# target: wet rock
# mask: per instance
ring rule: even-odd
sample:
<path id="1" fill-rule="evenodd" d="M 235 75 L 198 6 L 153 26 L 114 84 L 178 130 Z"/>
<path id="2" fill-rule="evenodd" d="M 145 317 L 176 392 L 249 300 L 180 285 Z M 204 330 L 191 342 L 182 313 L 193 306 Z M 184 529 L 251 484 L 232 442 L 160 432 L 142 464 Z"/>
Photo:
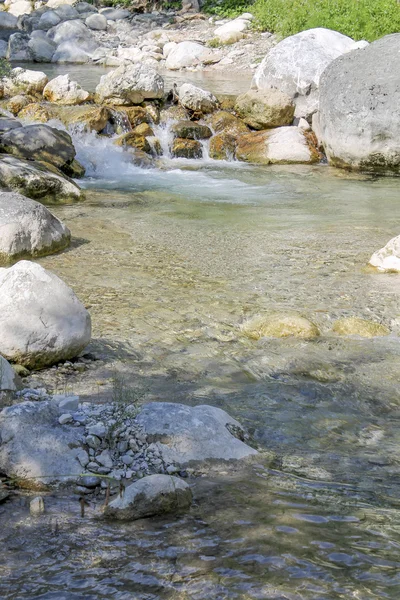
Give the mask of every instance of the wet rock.
<path id="1" fill-rule="evenodd" d="M 193 140 L 197 140 L 208 139 L 212 136 L 212 132 L 210 128 L 197 122 L 187 121 L 179 121 L 171 127 L 171 131 L 174 136 L 178 138 Z"/>
<path id="2" fill-rule="evenodd" d="M 4 152 L 20 158 L 47 162 L 54 165 L 62 170 L 67 164 L 72 162 L 75 156 L 75 150 L 71 138 L 68 133 L 42 124 L 36 124 L 8 131 L 0 136 L 0 148 Z"/>
<path id="3" fill-rule="evenodd" d="M 84 103 L 90 98 L 90 94 L 86 91 L 76 82 L 71 80 L 68 74 L 64 75 L 61 75 L 51 80 L 45 87 L 43 91 L 43 96 L 45 100 L 53 103 L 67 105 L 78 105 Z"/>
<path id="4" fill-rule="evenodd" d="M 183 84 L 179 90 L 179 100 L 182 106 L 185 108 L 195 112 L 199 112 L 206 114 L 213 112 L 218 108 L 219 103 L 216 97 L 211 93 L 191 84 Z"/>
<path id="5" fill-rule="evenodd" d="M 400 272 L 400 236 L 396 236 L 389 241 L 385 246 L 373 254 L 369 262 L 370 265 L 375 267 L 382 272 Z"/>
<path id="6" fill-rule="evenodd" d="M 134 130 L 118 137 L 114 142 L 115 145 L 124 147 L 133 148 L 146 153 L 151 153 L 151 147 L 150 143 L 146 137 L 141 131 Z"/>
<path id="7" fill-rule="evenodd" d="M 45 506 L 43 498 L 39 496 L 31 500 L 29 506 L 30 514 L 33 516 L 38 516 L 44 513 L 45 511 Z"/>
<path id="8" fill-rule="evenodd" d="M 210 141 L 209 151 L 209 155 L 211 159 L 218 160 L 232 160 L 235 155 L 237 144 L 237 137 L 229 133 L 221 133 L 212 137 Z"/>
<path id="9" fill-rule="evenodd" d="M 149 115 L 146 109 L 142 107 L 138 106 L 131 107 L 122 107 L 119 109 L 125 113 L 129 121 L 130 125 L 134 128 L 143 123 L 149 123 L 150 121 Z"/>
<path id="10" fill-rule="evenodd" d="M 15 115 L 17 115 L 23 108 L 31 103 L 31 99 L 24 95 L 19 94 L 14 96 L 8 101 L 7 105 L 7 109 Z M 0 123 L 0 132 L 7 130 L 7 128 L 4 128 Z M 17 125 L 18 121 L 14 124 L 10 123 L 13 127 L 17 126 L 21 126 L 23 124 Z M 2 119 L 0 119 L 1 124 Z"/>
<path id="11" fill-rule="evenodd" d="M 369 338 L 379 336 L 385 336 L 390 334 L 390 330 L 385 326 L 379 323 L 355 317 L 350 317 L 336 320 L 331 330 L 340 335 L 354 335 Z"/>
<path id="12" fill-rule="evenodd" d="M 22 119 L 26 119 L 32 121 L 45 123 L 51 119 L 52 115 L 51 110 L 47 107 L 45 107 L 39 103 L 35 102 L 29 104 L 20 111 L 19 116 Z"/>
<path id="13" fill-rule="evenodd" d="M 21 261 L 9 269 L 0 269 L 0 353 L 8 359 L 28 367 L 38 369 L 78 355 L 90 341 L 91 333 L 90 315 L 69 287 L 55 275 L 35 263 Z"/>
<path id="14" fill-rule="evenodd" d="M 140 104 L 146 99 L 162 98 L 164 93 L 164 82 L 162 77 L 152 68 L 145 65 L 122 65 L 115 70 L 101 77 L 100 82 L 96 88 L 96 98 L 99 103 L 121 105 Z"/>
<path id="15" fill-rule="evenodd" d="M 81 472 L 81 467 L 76 457 L 81 438 L 78 428 L 61 426 L 58 422 L 58 407 L 49 402 L 33 402 L 29 401 L 3 409 L 0 413 L 0 437 L 2 441 L 0 448 L 0 470 L 8 476 L 16 478 L 19 486 L 34 489 L 43 489 L 49 486 L 76 480 L 77 474 Z"/>
<path id="16" fill-rule="evenodd" d="M 237 136 L 243 133 L 249 133 L 249 130 L 245 123 L 237 117 L 231 113 L 225 110 L 221 110 L 215 112 L 207 117 L 206 121 L 215 133 L 229 133 Z"/>
<path id="17" fill-rule="evenodd" d="M 312 144 L 303 130 L 295 126 L 291 127 L 281 127 L 274 129 L 253 133 L 246 134 L 239 137 L 236 152 L 236 159 L 243 161 L 262 164 L 311 164 L 320 161 L 320 156 L 316 149 Z"/>
<path id="18" fill-rule="evenodd" d="M 190 407 L 181 404 L 165 403 L 150 403 L 145 405 L 137 417 L 138 424 L 142 426 L 149 440 L 157 443 L 160 456 L 166 464 L 184 465 L 191 462 L 204 462 L 211 459 L 228 460 L 236 460 L 257 454 L 257 451 L 232 435 L 226 425 L 234 425 L 242 431 L 240 424 L 221 409 L 205 405 Z"/>
<path id="19" fill-rule="evenodd" d="M 38 71 L 27 70 L 20 67 L 12 69 L 10 76 L 3 78 L 4 95 L 10 97 L 14 96 L 20 93 L 31 94 L 41 94 L 48 81 L 47 75 L 45 73 Z"/>
<path id="20" fill-rule="evenodd" d="M 253 79 L 254 87 L 261 90 L 276 88 L 295 100 L 296 108 L 295 114 L 299 117 L 308 117 L 318 109 L 318 89 L 321 75 L 329 64 L 344 53 L 350 51 L 354 43 L 352 39 L 332 30 L 321 28 L 307 30 L 286 38 L 270 50 L 257 69 Z"/>
<path id="21" fill-rule="evenodd" d="M 319 138 L 324 147 L 329 163 L 334 166 L 350 168 L 374 172 L 384 172 L 400 174 L 400 120 L 398 116 L 398 108 L 400 101 L 400 84 L 397 70 L 392 68 L 400 53 L 400 34 L 396 33 L 382 38 L 362 49 L 345 54 L 329 65 L 321 77 L 318 121 Z"/>
<path id="22" fill-rule="evenodd" d="M 160 124 L 166 124 L 171 121 L 182 120 L 187 120 L 189 117 L 189 113 L 183 107 L 175 105 L 176 106 L 171 106 L 167 108 L 160 111 Z"/>
<path id="23" fill-rule="evenodd" d="M 295 106 L 290 97 L 280 90 L 274 89 L 268 90 L 250 90 L 244 94 L 238 96 L 235 105 L 235 110 L 245 123 L 254 129 L 259 130 L 269 128 L 278 127 L 291 124 L 294 116 Z"/>
<path id="24" fill-rule="evenodd" d="M 146 517 L 156 516 L 188 509 L 192 502 L 192 494 L 190 488 L 187 483 L 178 478 L 165 475 L 150 475 L 130 485 L 126 488 L 122 497 L 118 496 L 110 502 L 104 511 L 104 517 L 120 520 L 134 520 Z"/>
<path id="25" fill-rule="evenodd" d="M 173 142 L 171 148 L 171 153 L 174 158 L 201 159 L 203 154 L 201 143 L 196 140 L 177 138 Z"/>
<path id="26" fill-rule="evenodd" d="M 308 339 L 317 338 L 320 334 L 317 326 L 306 318 L 296 314 L 273 314 L 271 315 L 259 316 L 249 320 L 242 325 L 241 329 L 244 334 L 250 338 L 257 340 L 264 337 L 273 337 L 277 338 L 294 337 Z"/>
<path id="27" fill-rule="evenodd" d="M 0 192 L 0 226 L 2 234 L 0 238 L 0 264 L 4 264 L 18 258 L 43 256 L 66 248 L 70 242 L 70 230 L 47 209 L 43 205 L 15 193 Z M 2 182 L 1 170 L 2 162 L 0 160 L 0 182 Z"/>
<path id="28" fill-rule="evenodd" d="M 68 179 L 64 175 L 51 165 L 47 165 L 33 161 L 22 160 L 12 156 L 0 154 L 0 184 L 32 199 L 40 200 L 42 202 L 52 204 L 74 202 L 82 198 L 82 193 L 80 189 L 72 180 Z"/>

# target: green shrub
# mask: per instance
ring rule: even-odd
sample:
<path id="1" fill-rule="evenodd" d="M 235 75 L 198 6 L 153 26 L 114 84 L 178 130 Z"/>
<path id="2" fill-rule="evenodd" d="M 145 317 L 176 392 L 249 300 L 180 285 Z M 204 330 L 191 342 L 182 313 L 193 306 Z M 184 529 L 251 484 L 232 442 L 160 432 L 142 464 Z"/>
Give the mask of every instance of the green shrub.
<path id="1" fill-rule="evenodd" d="M 210 14 L 216 15 L 220 17 L 227 18 L 233 18 L 238 16 L 244 12 L 246 12 L 249 10 L 249 6 L 252 5 L 254 0 L 206 0 L 202 6 L 202 10 Z"/>
<path id="2" fill-rule="evenodd" d="M 270 31 L 285 37 L 310 28 L 323 27 L 338 31 L 357 40 L 364 39 L 372 41 L 386 34 L 400 32 L 400 4 L 395 0 L 257 0 L 252 7 L 252 11 L 256 18 L 256 24 L 260 29 Z"/>

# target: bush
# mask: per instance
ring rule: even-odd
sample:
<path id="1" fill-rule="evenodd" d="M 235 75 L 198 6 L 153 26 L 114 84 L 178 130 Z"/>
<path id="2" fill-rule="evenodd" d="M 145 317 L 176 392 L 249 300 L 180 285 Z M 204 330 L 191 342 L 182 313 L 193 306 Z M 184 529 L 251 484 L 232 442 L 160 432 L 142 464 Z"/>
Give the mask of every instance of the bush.
<path id="1" fill-rule="evenodd" d="M 296 33 L 300 31 L 317 27 L 324 27 L 338 31 L 357 40 L 364 39 L 372 41 L 387 34 L 400 32 L 400 4 L 395 0 L 257 0 L 252 7 L 252 11 L 256 18 L 256 24 L 260 29 L 270 31 L 285 37 Z"/>
<path id="2" fill-rule="evenodd" d="M 220 17 L 227 18 L 232 18 L 236 17 L 245 12 L 249 11 L 249 6 L 253 4 L 252 0 L 206 0 L 201 9 L 210 14 L 216 15 Z"/>

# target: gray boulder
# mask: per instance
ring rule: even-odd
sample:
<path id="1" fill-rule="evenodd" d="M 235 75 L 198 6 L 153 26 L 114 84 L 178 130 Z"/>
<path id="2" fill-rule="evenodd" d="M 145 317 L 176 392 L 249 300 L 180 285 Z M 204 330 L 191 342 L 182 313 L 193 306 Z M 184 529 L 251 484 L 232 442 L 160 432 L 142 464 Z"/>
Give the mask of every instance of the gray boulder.
<path id="1" fill-rule="evenodd" d="M 398 65 L 400 54 L 400 34 L 393 34 L 382 38 L 366 47 L 342 56 L 329 65 L 321 77 L 320 88 L 320 107 L 317 122 L 318 135 L 331 165 L 375 172 L 387 172 L 400 174 L 400 120 L 399 116 L 400 96 L 400 79 Z"/>
<path id="2" fill-rule="evenodd" d="M 10 130 L 4 133 L 0 138 L 0 147 L 2 151 L 17 157 L 47 162 L 61 169 L 72 162 L 75 156 L 75 150 L 71 138 L 68 133 L 48 126 L 43 124 L 36 124 Z"/>
<path id="3" fill-rule="evenodd" d="M 4 357 L 0 356 L 0 396 L 2 392 L 14 392 L 21 387 L 21 383 L 18 376 L 12 367 Z M 0 443 L 1 445 L 1 438 Z"/>
<path id="4" fill-rule="evenodd" d="M 23 260 L 9 268 L 0 269 L 0 353 L 7 359 L 31 368 L 39 369 L 53 364 L 59 361 L 72 358 L 81 352 L 91 340 L 91 322 L 89 313 L 68 286 L 54 274 L 46 270 L 38 264 Z"/>
<path id="5" fill-rule="evenodd" d="M 100 82 L 96 88 L 96 100 L 99 104 L 104 103 L 118 105 L 124 105 L 139 104 L 148 99 L 162 98 L 164 93 L 164 80 L 153 68 L 143 65 L 122 65 L 116 69 L 101 77 Z"/>
<path id="6" fill-rule="evenodd" d="M 36 257 L 54 253 L 65 248 L 70 244 L 70 230 L 46 208 L 41 204 L 15 193 L 0 192 L 0 226 L 2 234 L 0 238 L 0 264 L 4 264 L 10 261 L 24 257 Z"/>
<path id="7" fill-rule="evenodd" d="M 82 14 L 91 13 L 89 12 L 96 13 L 98 12 L 97 8 L 92 4 L 89 4 L 88 2 L 80 2 L 76 4 L 75 4 L 74 8 L 76 9 L 78 13 Z"/>
<path id="8" fill-rule="evenodd" d="M 64 42 L 58 46 L 52 58 L 52 62 L 55 63 L 65 64 L 68 63 L 85 64 L 90 61 L 91 56 L 89 52 L 88 52 L 77 43 L 73 42 Z"/>
<path id="9" fill-rule="evenodd" d="M 8 131 L 8 130 L 22 127 L 22 123 L 18 120 L 14 118 L 10 117 L 0 117 L 0 133 L 2 133 Z"/>
<path id="10" fill-rule="evenodd" d="M 92 52 L 98 48 L 98 44 L 90 30 L 79 20 L 70 20 L 72 21 L 63 22 L 51 29 L 48 33 L 49 38 L 58 46 L 62 44 L 71 44 L 86 52 Z"/>
<path id="11" fill-rule="evenodd" d="M 7 57 L 8 47 L 8 43 L 4 40 L 0 39 L 0 58 L 2 58 L 2 59 Z"/>
<path id="12" fill-rule="evenodd" d="M 191 407 L 184 405 L 172 403 L 149 403 L 142 409 L 137 418 L 138 422 L 143 426 L 149 440 L 156 442 L 164 462 L 184 465 L 194 462 L 203 462 L 211 459 L 224 460 L 236 460 L 258 454 L 256 450 L 250 447 L 234 435 L 243 436 L 243 430 L 239 423 L 222 410 L 218 408 L 206 405 Z"/>
<path id="13" fill-rule="evenodd" d="M 183 510 L 189 508 L 192 502 L 192 493 L 188 484 L 184 481 L 176 477 L 165 475 L 150 475 L 139 480 L 130 485 L 125 489 L 124 494 L 113 499 L 104 510 L 104 517 L 120 520 L 134 520 Z"/>
<path id="14" fill-rule="evenodd" d="M 82 468 L 77 458 L 82 440 L 82 428 L 63 426 L 58 423 L 59 411 L 56 403 L 44 402 L 26 402 L 5 408 L 0 413 L 0 471 L 5 474 L 16 478 L 21 487 L 28 487 L 32 489 L 43 489 L 50 485 L 54 485 L 75 481 L 78 475 L 82 472 Z"/>
<path id="15" fill-rule="evenodd" d="M 34 62 L 51 62 L 53 56 L 55 52 L 55 46 L 50 40 L 35 36 L 30 39 L 28 43 L 28 47 L 33 58 Z"/>
<path id="16" fill-rule="evenodd" d="M 131 16 L 130 10 L 122 9 L 105 8 L 100 11 L 100 15 L 101 14 L 108 20 L 114 20 L 114 21 L 118 20 L 125 19 Z"/>
<path id="17" fill-rule="evenodd" d="M 318 89 L 320 77 L 327 66 L 338 57 L 352 49 L 354 41 L 350 38 L 332 30 L 320 28 L 304 31 L 284 39 L 270 50 L 257 69 L 253 79 L 253 87 L 263 90 L 275 87 L 296 101 L 295 117 L 308 117 L 318 109 Z"/>
<path id="18" fill-rule="evenodd" d="M 93 30 L 104 31 L 107 29 L 107 20 L 105 16 L 100 14 L 93 14 L 86 18 L 85 23 L 88 28 Z"/>
<path id="19" fill-rule="evenodd" d="M 61 18 L 55 11 L 49 10 L 42 14 L 37 25 L 37 29 L 46 31 L 57 25 L 61 22 Z"/>
<path id="20" fill-rule="evenodd" d="M 69 203 L 77 201 L 81 199 L 83 195 L 77 184 L 73 181 L 62 174 L 56 169 L 50 170 L 40 163 L 33 161 L 29 161 L 17 158 L 13 156 L 0 154 L 0 185 L 6 188 L 13 190 L 30 198 L 45 203 L 52 204 Z"/>
<path id="21" fill-rule="evenodd" d="M 10 13 L 3 11 L 4 12 L 0 12 L 0 29 L 5 30 L 14 30 L 18 28 L 18 17 Z"/>
<path id="22" fill-rule="evenodd" d="M 30 49 L 28 45 L 30 39 L 28 34 L 22 33 L 15 33 L 10 36 L 9 40 L 7 56 L 8 60 L 13 61 L 23 62 L 32 61 L 32 54 Z"/>
<path id="23" fill-rule="evenodd" d="M 77 10 L 72 6 L 68 4 L 64 4 L 57 7 L 54 12 L 59 16 L 61 21 L 75 20 L 79 18 L 79 14 Z"/>

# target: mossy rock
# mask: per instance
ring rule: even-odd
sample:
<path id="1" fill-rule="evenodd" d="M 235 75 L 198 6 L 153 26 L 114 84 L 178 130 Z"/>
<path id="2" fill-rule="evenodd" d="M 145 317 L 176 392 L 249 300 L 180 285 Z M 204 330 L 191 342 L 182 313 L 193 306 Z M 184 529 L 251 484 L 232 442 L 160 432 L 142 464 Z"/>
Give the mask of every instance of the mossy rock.
<path id="1" fill-rule="evenodd" d="M 356 317 L 349 317 L 337 320 L 333 325 L 332 330 L 339 335 L 354 335 L 367 338 L 382 336 L 386 336 L 390 334 L 390 330 L 385 326 L 379 323 Z"/>
<path id="2" fill-rule="evenodd" d="M 274 314 L 267 316 L 258 316 L 244 323 L 241 328 L 242 332 L 249 338 L 257 340 L 264 337 L 282 338 L 291 337 L 310 339 L 320 336 L 319 328 L 312 322 L 303 316 L 294 314 Z"/>
<path id="3" fill-rule="evenodd" d="M 160 123 L 165 124 L 172 120 L 174 121 L 181 120 L 188 120 L 189 116 L 188 112 L 183 106 L 174 105 L 167 108 L 161 110 L 160 115 Z"/>
<path id="4" fill-rule="evenodd" d="M 135 148 L 139 150 L 143 151 L 147 153 L 151 153 L 151 146 L 146 137 L 140 134 L 135 133 L 134 131 L 120 135 L 114 142 L 115 145 L 122 147 Z"/>
<path id="5" fill-rule="evenodd" d="M 134 128 L 133 131 L 136 135 L 141 136 L 149 137 L 150 136 L 154 136 L 154 133 L 152 129 L 149 124 L 145 123 L 142 123 Z"/>
<path id="6" fill-rule="evenodd" d="M 15 96 L 8 100 L 6 107 L 9 111 L 13 113 L 14 116 L 18 115 L 21 110 L 30 104 L 34 101 L 31 97 L 24 95 L 20 94 Z"/>
<path id="7" fill-rule="evenodd" d="M 212 137 L 212 132 L 210 128 L 197 122 L 187 121 L 181 121 L 172 126 L 171 130 L 174 137 L 192 140 L 197 140 L 208 139 Z"/>
<path id="8" fill-rule="evenodd" d="M 18 114 L 19 118 L 24 119 L 28 119 L 37 122 L 45 123 L 55 117 L 54 116 L 50 109 L 37 102 L 26 105 Z"/>
<path id="9" fill-rule="evenodd" d="M 236 146 L 237 145 L 235 136 L 229 133 L 219 133 L 211 138 L 210 142 L 209 151 L 210 158 L 217 160 L 229 160 L 233 158 L 235 154 Z"/>
<path id="10" fill-rule="evenodd" d="M 111 117 L 111 112 L 107 107 L 99 106 L 82 105 L 80 106 L 54 106 L 53 104 L 51 110 L 55 117 L 61 120 L 66 127 L 81 127 L 88 131 L 101 132 L 106 126 Z"/>
<path id="11" fill-rule="evenodd" d="M 218 110 L 207 118 L 207 122 L 215 133 L 227 132 L 238 135 L 243 133 L 249 133 L 249 129 L 246 124 L 237 117 L 231 113 L 227 111 Z"/>
<path id="12" fill-rule="evenodd" d="M 198 159 L 202 158 L 202 147 L 200 142 L 196 140 L 184 139 L 180 138 L 176 138 L 173 142 L 171 149 L 172 156 L 176 158 Z"/>
<path id="13" fill-rule="evenodd" d="M 130 107 L 118 107 L 118 112 L 123 112 L 126 114 L 129 121 L 132 127 L 133 128 L 143 123 L 149 123 L 151 120 L 148 111 L 144 108 L 140 106 L 134 106 Z"/>

